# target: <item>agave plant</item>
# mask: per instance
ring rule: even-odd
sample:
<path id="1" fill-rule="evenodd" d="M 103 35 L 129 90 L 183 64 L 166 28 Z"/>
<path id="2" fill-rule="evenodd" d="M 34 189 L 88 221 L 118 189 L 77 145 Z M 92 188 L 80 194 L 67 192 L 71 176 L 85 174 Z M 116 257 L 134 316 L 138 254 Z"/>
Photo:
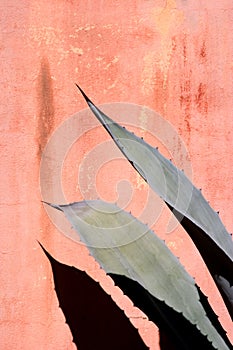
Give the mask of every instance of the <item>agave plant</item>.
<path id="1" fill-rule="evenodd" d="M 61 210 L 77 232 L 77 239 L 85 243 L 91 254 L 103 269 L 132 301 L 139 308 L 160 328 L 160 349 L 197 349 L 198 346 L 207 349 L 232 349 L 232 345 L 211 306 L 199 287 L 162 240 L 144 224 L 114 204 L 107 203 L 100 200 L 94 200 L 62 205 L 47 203 L 56 209 Z M 184 228 L 198 249 L 218 288 L 231 318 L 233 319 L 233 246 L 231 237 L 220 220 L 219 215 L 210 206 L 201 193 L 190 181 L 183 172 L 178 169 L 156 149 L 112 120 L 93 104 L 83 91 L 78 87 L 91 110 L 105 128 L 121 151 L 135 169 L 155 192 L 161 197 Z M 83 330 L 78 319 L 73 313 L 74 309 L 70 303 L 70 308 L 64 307 L 64 300 L 73 300 L 63 285 L 61 276 L 76 269 L 67 267 L 62 270 L 56 267 L 60 264 L 45 251 L 51 263 L 54 275 L 55 286 L 60 303 L 74 337 L 74 342 L 78 345 L 78 349 L 90 349 L 94 346 L 79 342 L 82 337 Z M 113 340 L 111 345 L 104 343 L 104 337 L 98 347 L 109 349 L 147 349 L 140 337 L 128 327 L 124 339 L 129 339 L 121 345 L 116 345 Z M 69 274 L 70 278 L 77 287 L 77 291 L 84 287 L 77 275 Z M 77 316 L 81 311 L 83 305 L 78 305 Z M 106 302 L 101 307 L 104 313 Z M 98 339 L 98 334 L 92 338 Z M 114 311 L 111 318 L 114 319 Z M 109 331 L 107 327 L 105 334 Z M 89 288 L 91 283 L 89 279 Z"/>

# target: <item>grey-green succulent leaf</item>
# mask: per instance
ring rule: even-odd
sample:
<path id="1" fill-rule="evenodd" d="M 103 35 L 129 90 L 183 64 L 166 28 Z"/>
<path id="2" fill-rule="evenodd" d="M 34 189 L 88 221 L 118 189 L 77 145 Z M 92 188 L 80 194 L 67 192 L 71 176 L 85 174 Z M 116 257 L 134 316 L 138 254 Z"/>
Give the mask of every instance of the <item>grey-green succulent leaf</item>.
<path id="1" fill-rule="evenodd" d="M 233 320 L 233 293 L 232 289 L 226 291 L 219 279 L 213 277 L 220 274 L 232 287 L 233 283 L 233 245 L 232 238 L 226 230 L 220 219 L 218 214 L 213 210 L 203 196 L 200 190 L 195 187 L 182 171 L 178 169 L 156 149 L 115 122 L 107 116 L 95 106 L 80 88 L 79 88 L 93 113 L 102 124 L 122 152 L 137 171 L 149 185 L 166 203 L 193 240 L 201 254 L 223 297 L 225 303 Z"/>
<path id="2" fill-rule="evenodd" d="M 164 302 L 176 311 L 181 313 L 190 323 L 194 324 L 216 349 L 229 349 L 225 342 L 213 326 L 206 314 L 199 300 L 199 295 L 193 279 L 185 270 L 178 260 L 167 247 L 163 241 L 159 238 L 145 225 L 139 221 L 130 214 L 122 210 L 114 204 L 106 203 L 100 200 L 79 202 L 67 205 L 51 205 L 57 209 L 62 210 L 74 229 L 77 231 L 82 242 L 86 244 L 91 254 L 105 271 L 109 274 L 115 274 L 122 275 L 137 282 L 151 294 L 156 298 Z"/>

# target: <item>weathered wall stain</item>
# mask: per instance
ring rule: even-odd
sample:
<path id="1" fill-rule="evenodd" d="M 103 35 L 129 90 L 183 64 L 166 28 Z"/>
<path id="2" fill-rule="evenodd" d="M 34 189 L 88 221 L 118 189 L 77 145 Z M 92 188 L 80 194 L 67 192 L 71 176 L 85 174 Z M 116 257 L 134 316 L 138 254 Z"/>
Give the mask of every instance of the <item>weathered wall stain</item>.
<path id="1" fill-rule="evenodd" d="M 200 58 L 204 61 L 206 58 L 207 54 L 206 49 L 206 45 L 205 41 L 203 41 L 200 51 Z"/>
<path id="2" fill-rule="evenodd" d="M 183 109 L 185 113 L 185 117 L 189 119 L 190 118 L 190 114 L 192 101 L 191 76 L 191 70 L 189 75 L 180 85 L 180 105 L 181 109 Z"/>
<path id="3" fill-rule="evenodd" d="M 184 66 L 185 66 L 188 59 L 187 46 L 187 36 L 188 35 L 184 34 L 184 37 L 182 41 L 183 41 L 183 60 Z"/>
<path id="4" fill-rule="evenodd" d="M 48 59 L 44 57 L 41 61 L 40 71 L 38 76 L 37 89 L 37 133 L 38 151 L 38 155 L 40 156 L 47 142 L 53 128 L 54 122 L 54 108 L 53 87 L 53 83 L 51 77 L 50 68 Z"/>
<path id="5" fill-rule="evenodd" d="M 198 112 L 202 113 L 206 115 L 208 112 L 208 107 L 207 90 L 207 85 L 203 83 L 200 83 L 198 87 L 198 90 L 196 95 L 195 96 L 195 101 L 197 108 Z"/>

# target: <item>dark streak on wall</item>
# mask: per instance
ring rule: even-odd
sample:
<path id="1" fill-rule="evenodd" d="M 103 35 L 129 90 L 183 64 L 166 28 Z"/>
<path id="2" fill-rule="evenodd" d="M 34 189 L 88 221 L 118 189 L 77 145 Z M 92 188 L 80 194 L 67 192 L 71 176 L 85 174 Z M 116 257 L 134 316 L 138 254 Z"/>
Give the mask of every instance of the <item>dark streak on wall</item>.
<path id="1" fill-rule="evenodd" d="M 50 68 L 49 64 L 48 59 L 44 57 L 41 61 L 41 65 L 40 70 L 38 77 L 37 88 L 37 120 L 38 130 L 37 134 L 38 148 L 38 155 L 41 157 L 42 152 L 47 142 L 53 128 L 54 122 L 54 110 L 53 87 L 53 83 L 51 77 Z"/>

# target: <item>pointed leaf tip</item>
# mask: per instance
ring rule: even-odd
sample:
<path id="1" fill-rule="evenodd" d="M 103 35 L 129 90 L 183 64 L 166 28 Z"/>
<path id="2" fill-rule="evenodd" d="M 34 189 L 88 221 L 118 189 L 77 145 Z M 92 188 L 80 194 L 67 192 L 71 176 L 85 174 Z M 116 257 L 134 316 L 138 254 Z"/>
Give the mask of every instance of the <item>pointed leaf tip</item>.
<path id="1" fill-rule="evenodd" d="M 59 205 L 54 204 L 44 201 L 41 202 L 45 204 L 46 204 L 52 207 L 53 208 L 57 209 L 58 210 L 62 211 L 62 210 Z"/>
<path id="2" fill-rule="evenodd" d="M 88 103 L 92 103 L 92 102 L 81 88 L 78 84 L 75 84 L 76 86 L 79 90 L 86 101 Z"/>

